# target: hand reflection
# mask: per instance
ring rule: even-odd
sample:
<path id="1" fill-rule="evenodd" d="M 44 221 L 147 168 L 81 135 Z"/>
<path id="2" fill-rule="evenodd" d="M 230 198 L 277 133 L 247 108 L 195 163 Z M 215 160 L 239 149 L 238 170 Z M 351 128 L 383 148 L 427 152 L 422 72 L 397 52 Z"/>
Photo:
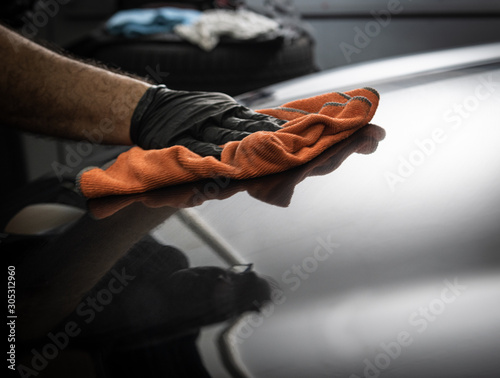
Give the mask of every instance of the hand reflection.
<path id="1" fill-rule="evenodd" d="M 122 346 L 133 347 L 161 342 L 189 333 L 197 332 L 200 327 L 234 318 L 248 311 L 257 311 L 270 297 L 270 285 L 266 280 L 256 275 L 251 269 L 251 265 L 243 269 L 225 269 L 218 267 L 190 267 L 186 256 L 177 248 L 158 244 L 152 237 L 146 236 L 129 251 L 84 297 L 69 318 L 79 322 L 83 330 L 79 339 L 95 344 L 109 342 Z M 117 293 L 113 295 L 113 288 Z"/>
<path id="2" fill-rule="evenodd" d="M 27 368 L 33 368 L 34 355 L 56 340 L 61 346 L 56 359 L 50 359 L 47 370 L 42 368 L 40 377 L 53 377 L 82 376 L 74 373 L 75 368 L 94 372 L 87 377 L 159 376 L 158 375 L 209 377 L 197 350 L 196 341 L 201 327 L 233 319 L 248 311 L 258 311 L 270 298 L 270 284 L 251 270 L 251 265 L 234 267 L 227 269 L 216 267 L 191 267 L 184 253 L 175 247 L 158 244 L 152 237 L 146 236 L 137 243 L 105 273 L 95 286 L 83 295 L 71 313 L 50 329 L 44 337 L 33 339 L 25 339 L 18 345 L 24 353 L 19 353 L 19 359 Z M 52 302 L 53 307 L 59 304 Z"/>

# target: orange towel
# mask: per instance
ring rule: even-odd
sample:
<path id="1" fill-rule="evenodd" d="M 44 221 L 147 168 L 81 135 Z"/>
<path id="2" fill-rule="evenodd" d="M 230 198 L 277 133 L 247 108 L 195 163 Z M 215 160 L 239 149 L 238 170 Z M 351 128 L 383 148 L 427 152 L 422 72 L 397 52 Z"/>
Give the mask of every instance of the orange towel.
<path id="1" fill-rule="evenodd" d="M 144 150 L 138 147 L 134 147 L 123 153 L 106 169 L 95 168 L 84 171 L 77 176 L 77 188 L 87 199 L 111 195 L 139 193 L 162 187 L 216 177 L 226 177 L 236 179 L 247 179 L 284 171 L 308 162 L 331 146 L 348 137 L 371 121 L 378 105 L 379 94 L 373 88 L 362 88 L 343 93 L 335 92 L 290 102 L 278 108 L 258 110 L 261 112 L 287 121 L 280 130 L 273 132 L 260 131 L 252 134 L 239 141 L 228 142 L 224 146 L 220 161 L 213 157 L 202 157 L 182 146 L 176 146 L 155 150 Z"/>
<path id="2" fill-rule="evenodd" d="M 291 202 L 295 187 L 308 177 L 332 174 L 352 153 L 367 154 L 375 153 L 379 142 L 385 138 L 385 130 L 373 124 L 368 124 L 349 137 L 329 148 L 321 154 L 307 163 L 283 172 L 245 180 L 232 180 L 225 178 L 210 179 L 152 190 L 147 192 L 127 195 L 102 197 L 89 200 L 87 204 L 88 209 L 95 219 L 101 219 L 109 217 L 130 205 L 139 203 L 148 208 L 156 209 L 166 207 L 177 209 L 196 207 L 209 200 L 219 200 L 226 199 L 238 193 L 246 191 L 251 197 L 272 205 L 282 207 L 288 207 Z"/>

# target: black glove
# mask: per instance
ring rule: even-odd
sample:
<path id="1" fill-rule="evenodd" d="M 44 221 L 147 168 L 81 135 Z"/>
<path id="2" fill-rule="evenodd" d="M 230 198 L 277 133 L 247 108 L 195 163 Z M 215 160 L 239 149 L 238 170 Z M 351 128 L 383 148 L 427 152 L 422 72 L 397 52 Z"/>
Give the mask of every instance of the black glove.
<path id="1" fill-rule="evenodd" d="M 150 87 L 140 100 L 133 114 L 131 122 L 130 135 L 133 142 L 144 149 L 159 149 L 176 145 L 182 145 L 202 156 L 214 156 L 219 158 L 222 150 L 219 146 L 230 141 L 240 140 L 256 131 L 276 131 L 286 122 L 273 117 L 257 113 L 241 105 L 229 96 L 221 93 L 203 92 L 193 92 L 170 90 L 163 85 Z"/>

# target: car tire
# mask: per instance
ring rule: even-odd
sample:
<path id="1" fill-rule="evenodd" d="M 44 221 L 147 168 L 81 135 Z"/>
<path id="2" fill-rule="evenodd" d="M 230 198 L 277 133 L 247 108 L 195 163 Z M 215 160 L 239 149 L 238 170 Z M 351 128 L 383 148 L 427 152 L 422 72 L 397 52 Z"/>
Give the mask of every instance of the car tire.
<path id="1" fill-rule="evenodd" d="M 214 50 L 207 52 L 173 35 L 163 38 L 137 38 L 133 40 L 100 35 L 90 37 L 85 41 L 68 49 L 81 56 L 94 59 L 120 69 L 149 79 L 159 84 L 164 84 L 173 89 L 186 90 L 217 91 L 235 95 L 317 71 L 314 60 L 314 43 L 308 35 L 302 35 L 291 40 L 278 39 L 260 42 L 222 42 Z"/>

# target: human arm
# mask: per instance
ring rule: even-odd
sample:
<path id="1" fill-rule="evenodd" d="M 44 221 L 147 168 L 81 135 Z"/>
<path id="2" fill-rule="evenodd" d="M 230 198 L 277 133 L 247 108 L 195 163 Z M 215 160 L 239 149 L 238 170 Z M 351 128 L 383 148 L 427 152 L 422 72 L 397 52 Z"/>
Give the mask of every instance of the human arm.
<path id="1" fill-rule="evenodd" d="M 123 75 L 61 55 L 37 44 L 0 25 L 0 98 L 0 124 L 17 127 L 27 131 L 69 139 L 82 140 L 106 122 L 108 133 L 104 133 L 102 143 L 130 145 L 130 120 L 137 104 L 142 96 L 151 85 L 147 82 Z"/>

